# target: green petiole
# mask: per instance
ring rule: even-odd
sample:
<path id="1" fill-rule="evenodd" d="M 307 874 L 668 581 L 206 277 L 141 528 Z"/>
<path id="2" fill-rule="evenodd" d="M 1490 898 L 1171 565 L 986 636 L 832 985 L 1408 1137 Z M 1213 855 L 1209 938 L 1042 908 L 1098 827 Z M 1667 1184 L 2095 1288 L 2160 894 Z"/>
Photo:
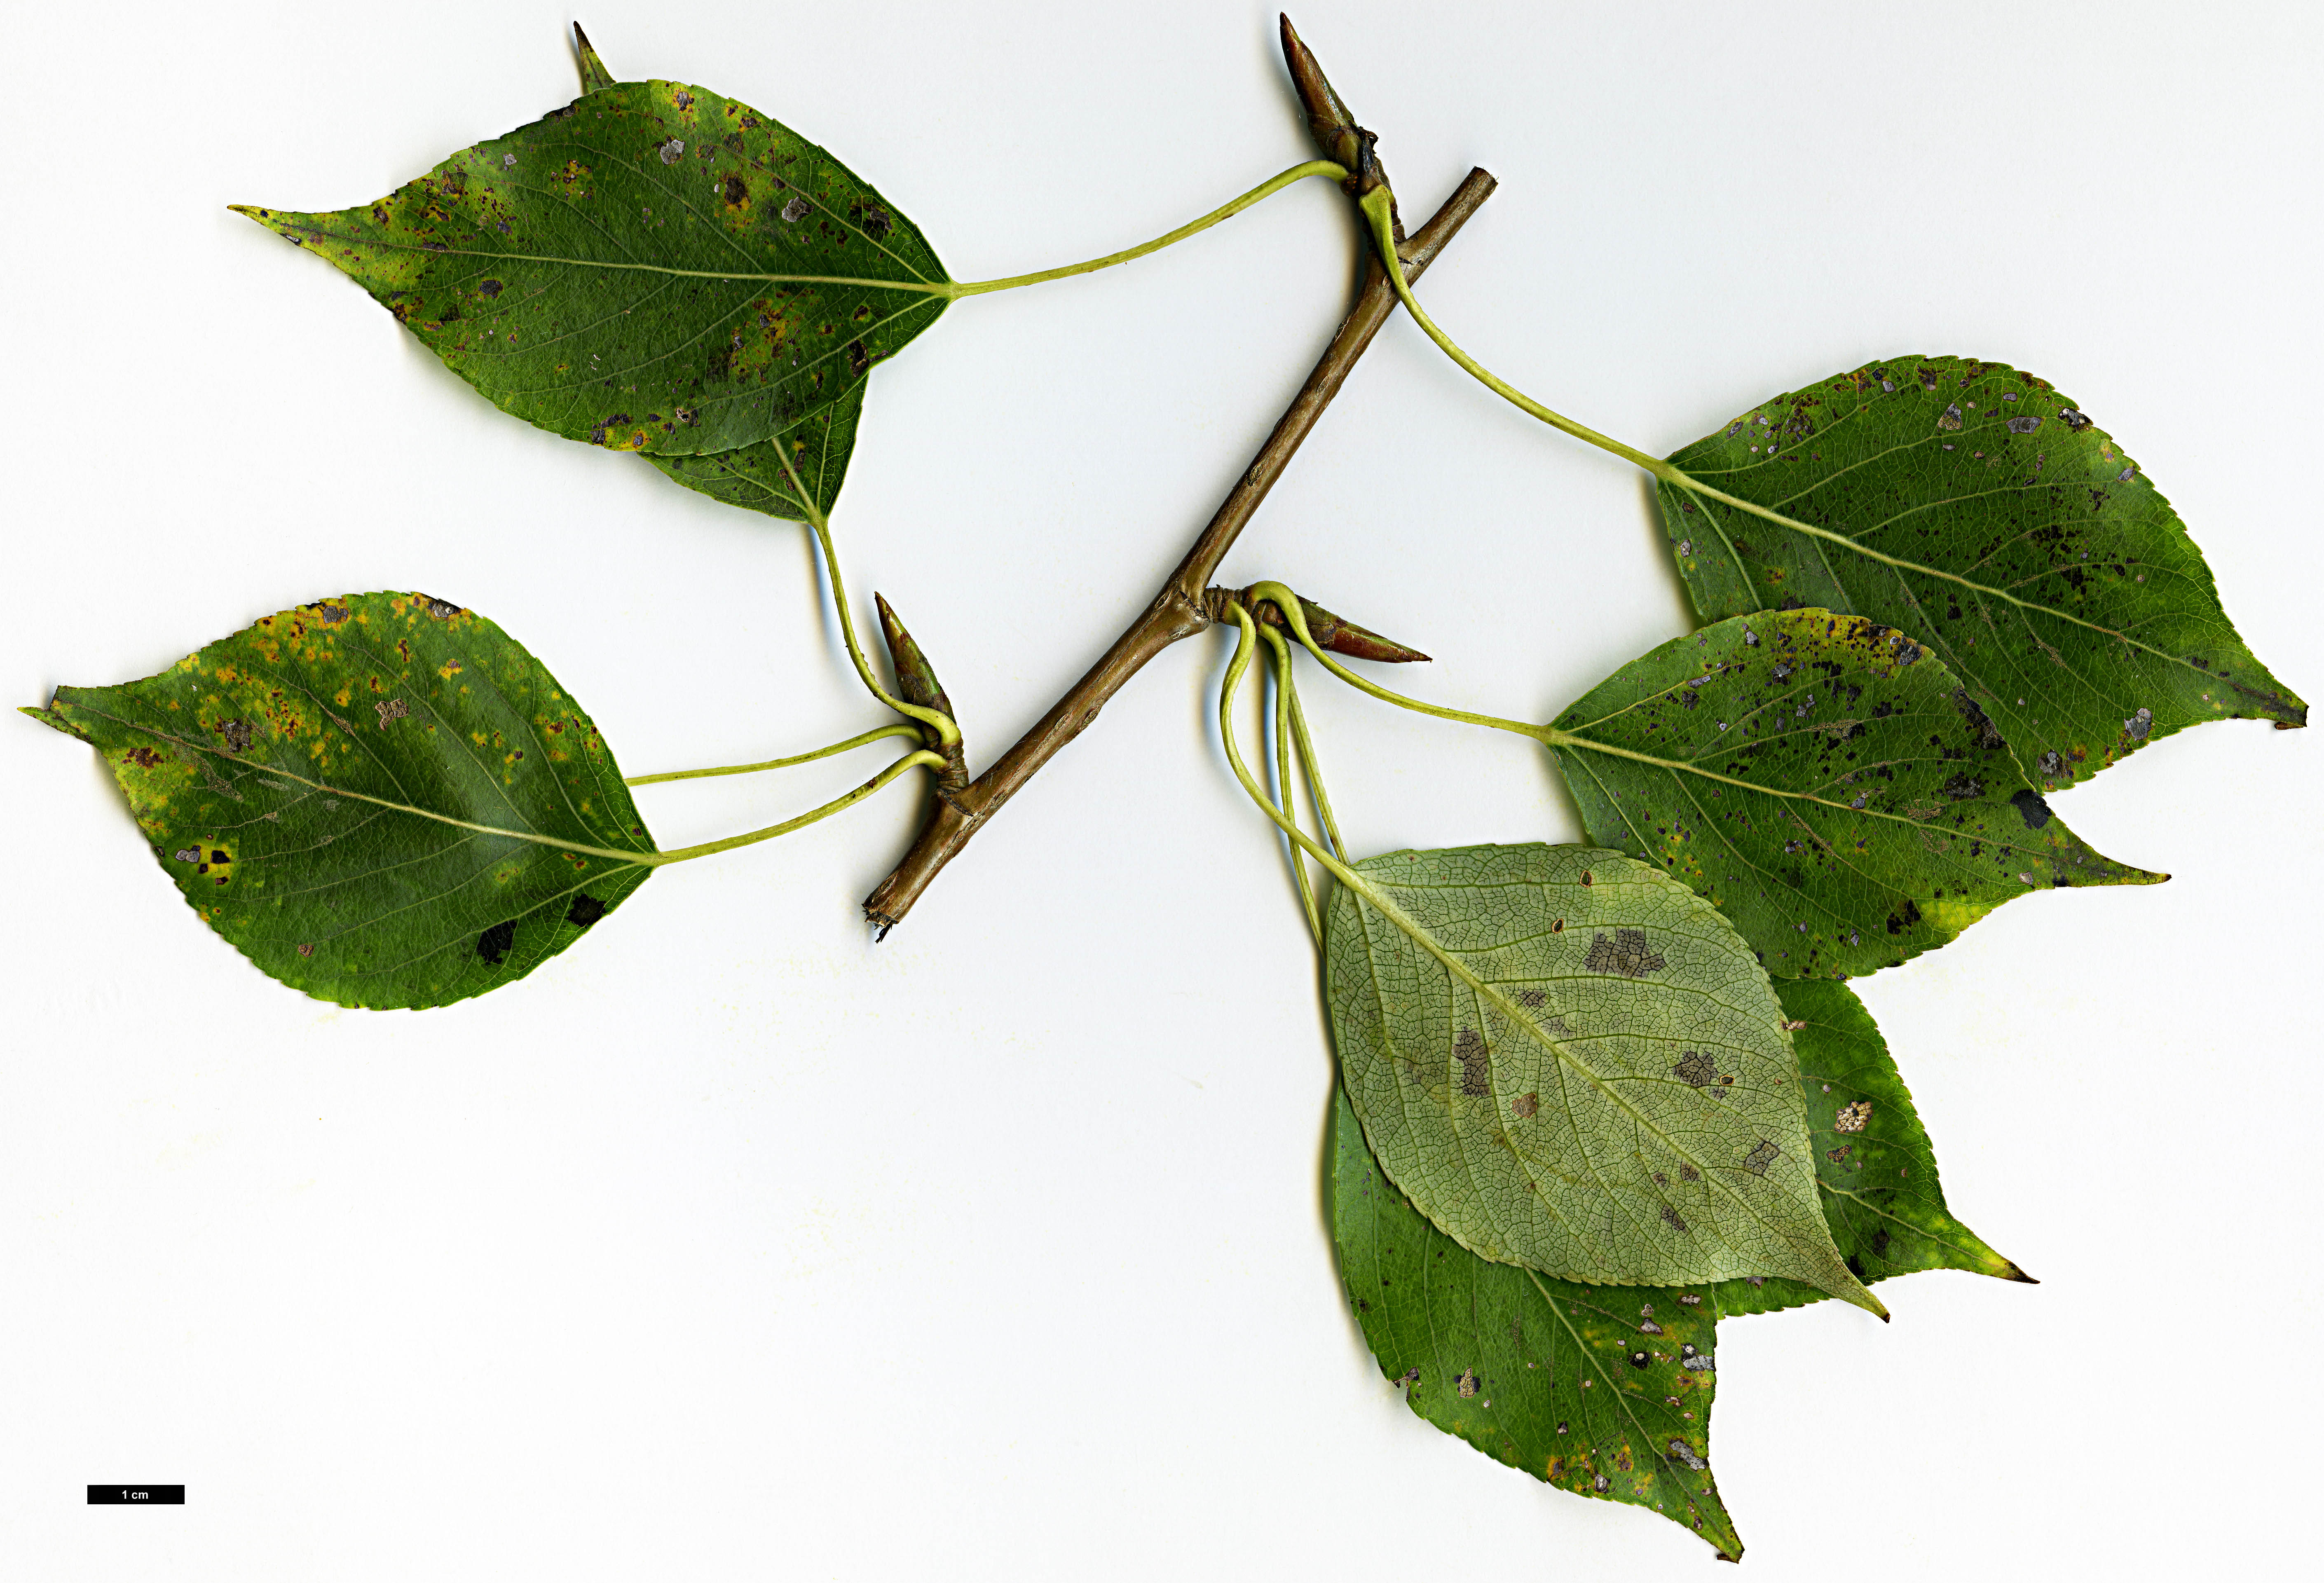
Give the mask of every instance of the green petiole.
<path id="1" fill-rule="evenodd" d="M 928 289 L 951 299 L 1019 288 L 1094 272 L 1146 256 L 1206 230 L 1308 177 L 1325 176 L 1335 181 L 1345 180 L 1349 172 L 1339 164 L 1318 159 L 1290 168 L 1213 211 L 1142 245 L 1085 262 L 1037 272 L 977 282 L 950 282 Z"/>
<path id="2" fill-rule="evenodd" d="M 870 731 L 846 740 L 801 755 L 748 764 L 661 773 L 627 778 L 622 784 L 632 787 L 665 782 L 752 773 L 791 767 L 842 753 L 882 739 L 899 736 L 918 737 L 921 733 L 918 726 L 892 724 Z"/>
<path id="3" fill-rule="evenodd" d="M 747 846 L 794 832 L 847 808 L 883 788 L 908 770 L 919 766 L 941 768 L 945 761 L 942 755 L 924 749 L 898 759 L 875 777 L 844 796 L 791 820 L 724 839 L 646 856 L 630 856 L 629 861 L 650 866 L 665 866 Z"/>

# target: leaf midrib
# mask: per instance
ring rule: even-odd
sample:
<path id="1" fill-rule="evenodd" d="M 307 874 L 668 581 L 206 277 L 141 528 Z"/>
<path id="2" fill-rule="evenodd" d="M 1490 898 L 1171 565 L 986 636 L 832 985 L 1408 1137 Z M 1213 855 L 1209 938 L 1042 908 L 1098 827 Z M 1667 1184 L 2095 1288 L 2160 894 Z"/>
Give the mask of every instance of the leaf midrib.
<path id="1" fill-rule="evenodd" d="M 493 834 L 589 856 L 608 859 L 627 866 L 653 867 L 665 860 L 659 852 L 625 852 L 540 834 L 476 823 L 315 779 L 269 763 L 242 759 L 208 745 L 74 699 L 69 701 L 70 707 L 196 753 L 258 770 L 337 796 L 482 833 Z"/>
<path id="2" fill-rule="evenodd" d="M 1914 820 L 1904 815 L 1884 812 L 1868 806 L 1860 808 L 1806 792 L 1791 791 L 1745 780 L 1705 769 L 1691 762 L 1670 759 L 1597 741 L 1570 732 L 1557 731 L 1550 747 L 1578 747 L 1643 763 L 1676 774 L 1682 772 L 1761 795 L 1817 805 L 1853 817 L 1874 818 L 1902 824 L 1917 831 L 1931 829 L 1936 822 Z M 1993 847 L 2014 852 L 2029 851 L 2013 837 L 1978 837 Z"/>
<path id="3" fill-rule="evenodd" d="M 2174 655 L 2121 631 L 2035 600 L 2022 598 L 2001 588 L 1957 574 L 1870 548 L 1847 535 L 1815 526 L 1705 484 L 1674 465 L 1666 465 L 1665 482 L 1701 499 L 1716 500 L 1820 541 L 1840 545 L 1865 559 L 1900 571 L 1927 575 L 2002 601 L 2024 611 L 2035 612 L 2092 631 L 2212 680 L 2212 674 L 2190 664 L 2184 657 Z"/>
<path id="4" fill-rule="evenodd" d="M 493 252 L 448 244 L 428 246 L 334 233 L 318 226 L 291 225 L 285 228 L 296 230 L 317 241 L 353 244 L 372 248 L 424 253 L 431 257 L 458 256 L 518 262 L 564 265 L 715 280 L 729 283 L 741 281 L 850 286 L 913 292 L 950 299 L 957 295 L 956 283 L 749 272 L 697 270 L 635 262 L 613 262 L 559 256 Z"/>

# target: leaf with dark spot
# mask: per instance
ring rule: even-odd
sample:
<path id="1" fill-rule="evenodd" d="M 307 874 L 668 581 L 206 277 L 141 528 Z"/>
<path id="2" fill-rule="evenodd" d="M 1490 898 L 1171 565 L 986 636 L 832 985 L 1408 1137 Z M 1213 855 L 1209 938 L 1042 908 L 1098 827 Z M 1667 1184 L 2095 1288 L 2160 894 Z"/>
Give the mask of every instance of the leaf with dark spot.
<path id="1" fill-rule="evenodd" d="M 643 882 L 655 848 L 596 728 L 536 658 L 489 621 L 428 595 L 372 594 L 279 612 L 144 680 L 98 688 L 61 687 L 37 718 L 91 743 L 108 762 L 148 842 L 160 853 L 208 852 L 208 863 L 161 862 L 199 916 L 270 976 L 319 999 L 370 1008 L 437 1007 L 513 982 L 568 945 Z"/>
<path id="2" fill-rule="evenodd" d="M 2103 858 L 2045 810 L 2036 824 L 2018 798 L 2040 796 L 1987 717 L 1933 653 L 1907 661 L 1910 640 L 1866 619 L 1812 608 L 1733 618 L 1665 645 L 1625 667 L 1559 717 L 1556 758 L 1591 839 L 1654 861 L 1725 912 L 1776 978 L 1863 974 L 1946 943 L 1998 905 L 2039 888 L 2150 883 L 2161 877 Z"/>
<path id="3" fill-rule="evenodd" d="M 1708 1468 L 1710 1416 L 1717 1383 L 1717 1321 L 1821 1300 L 1814 1289 L 1776 1276 L 1691 1286 L 1583 1286 L 1475 1256 L 1433 1226 L 1381 1172 L 1344 1091 L 1335 1093 L 1330 1139 L 1332 1224 L 1342 1275 L 1359 1323 L 1384 1376 L 1403 1385 L 1413 1412 L 1497 1459 L 1570 1491 L 1654 1510 L 1697 1532 L 1729 1560 L 1742 1548 Z M 1931 1146 L 1877 1029 L 1851 989 L 1833 982 L 1797 980 L 1775 986 L 1799 1054 L 1799 1083 L 1809 1111 L 1822 1213 L 1838 1247 L 1874 1282 L 1920 1270 L 1952 1268 L 2023 1282 L 2029 1279 L 1947 1211 Z M 1832 1100 L 1877 1097 L 1874 1117 L 1835 1160 Z M 1453 1383 L 1464 1372 L 1480 1382 L 1474 1396 L 1462 1396 Z"/>
<path id="4" fill-rule="evenodd" d="M 1781 523 L 1665 482 L 1657 486 L 1665 526 L 1693 601 L 1706 621 L 1744 615 L 1789 597 L 1914 632 L 1966 685 L 2047 792 L 2068 787 L 2151 741 L 2202 721 L 2249 717 L 2302 726 L 2307 708 L 2255 659 L 2230 627 L 2206 563 L 2175 511 L 2116 442 L 2043 381 L 1995 363 L 1910 355 L 1846 373 L 1769 400 L 1748 416 L 1812 446 L 1786 445 L 1781 461 L 1751 450 L 1751 435 L 1722 429 L 1670 457 L 1698 483 L 1778 513 Z M 2149 708 L 2152 729 L 2126 733 L 2121 722 Z"/>
<path id="5" fill-rule="evenodd" d="M 1689 1358 L 1711 1356 L 1718 1312 L 1715 1300 L 1687 1305 L 1681 1298 L 1718 1288 L 1587 1287 L 1475 1256 L 1433 1227 L 1379 1168 L 1344 1091 L 1335 1093 L 1331 1140 L 1333 1231 L 1351 1307 L 1385 1376 L 1402 1386 L 1413 1412 L 1501 1462 L 1576 1494 L 1655 1510 L 1698 1533 L 1723 1557 L 1738 1558 L 1742 1547 L 1709 1471 L 1710 1413 L 1717 1383 L 1715 1370 L 1684 1367 Z M 1651 1304 L 1663 1331 L 1645 1351 L 1637 1346 L 1641 1305 Z"/>
<path id="6" fill-rule="evenodd" d="M 936 320 L 951 299 L 949 278 L 919 231 L 830 153 L 749 107 L 703 88 L 648 80 L 606 86 L 538 122 L 464 150 L 378 202 L 331 213 L 239 210 L 348 272 L 462 377 L 506 410 L 568 438 L 667 456 L 715 454 L 773 439 L 857 389 L 869 365 L 892 355 Z"/>

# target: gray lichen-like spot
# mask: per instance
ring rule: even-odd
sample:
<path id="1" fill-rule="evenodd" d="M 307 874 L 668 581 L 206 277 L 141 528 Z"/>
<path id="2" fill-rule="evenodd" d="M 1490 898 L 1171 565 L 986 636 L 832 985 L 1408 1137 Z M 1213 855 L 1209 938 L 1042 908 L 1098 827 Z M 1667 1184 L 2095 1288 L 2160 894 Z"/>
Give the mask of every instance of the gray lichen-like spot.
<path id="1" fill-rule="evenodd" d="M 1665 644 L 1620 669 L 1558 717 L 1554 751 L 1592 840 L 1655 862 L 1720 907 L 1777 978 L 1864 974 L 1945 943 L 1997 907 L 2028 893 L 2066 887 L 2150 883 L 2163 878 L 2099 855 L 2055 816 L 1963 682 L 1916 639 L 1862 617 L 1803 608 L 1732 618 Z"/>
<path id="2" fill-rule="evenodd" d="M 1791 1041 L 1768 978 L 1728 922 L 1689 889 L 1646 865 L 1604 850 L 1527 845 L 1386 854 L 1356 866 L 1400 920 L 1342 886 L 1331 904 L 1325 945 L 1327 995 L 1349 1095 L 1387 1174 L 1438 1228 L 1478 1256 L 1585 1283 L 1637 1284 L 1783 1275 L 1879 1311 L 1834 1248 L 1821 1211 Z M 1674 1070 L 1707 1055 L 1720 1081 L 1695 1083 Z"/>
<path id="3" fill-rule="evenodd" d="M 1781 523 L 1665 482 L 1656 491 L 1680 571 L 1703 619 L 1713 621 L 1772 607 L 1812 606 L 1865 616 L 1918 636 L 1959 676 L 2043 790 L 2062 789 L 2170 732 L 2211 719 L 2266 718 L 2282 726 L 2304 726 L 2308 709 L 2255 658 L 2227 618 L 2207 565 L 2175 511 L 2114 439 L 2045 381 L 1994 362 L 1910 354 L 1874 364 L 1769 400 L 1669 458 L 1693 480 L 1788 518 Z"/>
<path id="4" fill-rule="evenodd" d="M 869 371 L 935 322 L 950 300 L 948 277 L 925 238 L 893 206 L 824 150 L 754 109 L 696 86 L 650 80 L 609 86 L 507 135 L 474 145 L 375 203 L 330 213 L 239 210 L 350 274 L 459 374 L 504 410 L 570 439 L 670 456 L 720 452 L 768 441 L 859 388 Z"/>
<path id="5" fill-rule="evenodd" d="M 164 870 L 201 918 L 269 975 L 308 994 L 346 1006 L 383 1008 L 438 1007 L 512 983 L 585 934 L 645 880 L 655 849 L 598 730 L 541 664 L 488 620 L 423 594 L 369 594 L 330 600 L 273 614 L 143 680 L 98 688 L 61 687 L 35 718 L 91 743 L 106 760 Z"/>

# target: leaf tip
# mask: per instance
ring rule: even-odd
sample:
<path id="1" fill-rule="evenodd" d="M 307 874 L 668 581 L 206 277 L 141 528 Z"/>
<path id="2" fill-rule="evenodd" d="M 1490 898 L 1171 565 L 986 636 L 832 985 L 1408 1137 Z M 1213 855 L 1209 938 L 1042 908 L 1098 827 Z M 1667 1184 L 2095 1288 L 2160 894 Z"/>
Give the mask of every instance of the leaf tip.
<path id="1" fill-rule="evenodd" d="M 2000 1278 L 2015 1283 L 2039 1285 L 2040 1282 L 2014 1263 L 2006 1259 L 2002 1261 L 2003 1268 L 1994 1273 Z"/>
<path id="2" fill-rule="evenodd" d="M 585 95 L 615 85 L 615 79 L 595 50 L 581 24 L 576 18 L 570 24 L 576 61 Z"/>
<path id="3" fill-rule="evenodd" d="M 79 737 L 83 734 L 60 711 L 57 710 L 53 702 L 48 705 L 19 706 L 19 712 L 68 735 Z"/>

